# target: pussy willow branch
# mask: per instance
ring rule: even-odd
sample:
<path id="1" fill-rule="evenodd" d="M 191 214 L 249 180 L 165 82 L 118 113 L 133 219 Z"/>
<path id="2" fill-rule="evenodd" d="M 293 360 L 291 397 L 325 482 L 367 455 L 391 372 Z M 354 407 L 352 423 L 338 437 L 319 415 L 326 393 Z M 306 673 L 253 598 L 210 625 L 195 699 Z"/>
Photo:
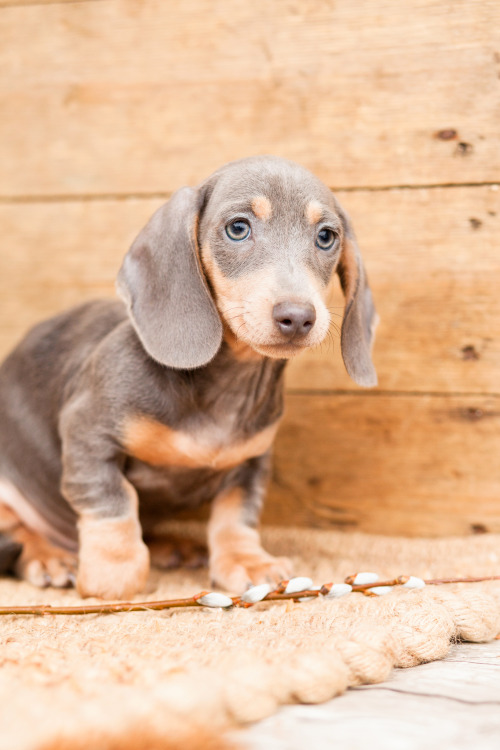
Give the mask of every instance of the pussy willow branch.
<path id="1" fill-rule="evenodd" d="M 124 612 L 151 611 L 199 606 L 197 601 L 211 592 L 203 591 L 191 597 L 168 600 L 137 602 L 122 602 L 76 606 L 59 606 L 43 605 L 21 606 L 0 606 L 0 615 L 71 615 L 108 614 Z M 267 594 L 261 601 L 276 601 L 293 600 L 297 601 L 303 598 L 310 598 L 322 596 L 330 590 L 332 584 L 326 584 L 320 589 L 307 589 L 299 592 L 289 593 L 284 592 L 286 581 L 278 585 L 277 589 Z M 362 593 L 378 587 L 404 585 L 410 576 L 400 576 L 394 579 L 363 584 L 352 584 L 352 591 Z M 471 583 L 487 581 L 500 580 L 500 576 L 490 576 L 488 577 L 469 577 L 434 579 L 424 580 L 426 585 L 438 585 L 454 583 Z M 248 608 L 254 605 L 242 601 L 241 597 L 231 597 L 232 606 Z M 349 581 L 352 577 L 348 577 L 345 581 Z"/>

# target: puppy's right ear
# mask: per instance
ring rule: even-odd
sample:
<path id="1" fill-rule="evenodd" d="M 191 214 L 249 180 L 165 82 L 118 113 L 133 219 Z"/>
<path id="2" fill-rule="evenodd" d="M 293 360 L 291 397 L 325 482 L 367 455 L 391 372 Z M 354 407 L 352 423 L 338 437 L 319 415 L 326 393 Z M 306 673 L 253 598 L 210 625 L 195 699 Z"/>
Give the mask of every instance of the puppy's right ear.
<path id="1" fill-rule="evenodd" d="M 215 356 L 222 342 L 222 324 L 202 270 L 199 258 L 197 238 L 198 220 L 203 199 L 200 189 L 182 188 L 176 192 L 168 202 L 157 210 L 133 243 L 123 262 L 117 278 L 117 291 L 125 302 L 133 325 L 144 347 L 151 357 L 162 364 L 179 369 L 190 369 L 203 366 Z"/>

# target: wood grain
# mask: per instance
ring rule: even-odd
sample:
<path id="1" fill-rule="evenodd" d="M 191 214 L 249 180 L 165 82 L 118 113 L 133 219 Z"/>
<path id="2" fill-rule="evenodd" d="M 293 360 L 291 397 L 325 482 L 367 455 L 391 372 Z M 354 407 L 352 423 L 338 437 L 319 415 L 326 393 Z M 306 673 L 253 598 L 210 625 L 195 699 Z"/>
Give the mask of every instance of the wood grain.
<path id="1" fill-rule="evenodd" d="M 500 450 L 500 397 L 421 396 L 417 397 L 373 395 L 296 395 L 288 394 L 285 422 L 279 432 L 275 449 L 274 476 L 265 513 L 267 523 L 289 525 L 336 526 L 374 533 L 409 536 L 436 536 L 500 530 L 500 514 L 498 457 Z"/>
<path id="2" fill-rule="evenodd" d="M 364 750 L 367 746 L 374 750 L 419 750 L 423 747 L 486 750 L 496 750 L 500 728 L 500 697 L 498 673 L 500 653 L 500 642 L 488 644 L 452 644 L 449 654 L 442 660 L 408 669 L 396 669 L 388 680 L 380 684 L 350 689 L 343 695 L 318 706 L 285 706 L 279 713 L 243 730 L 234 731 L 228 736 L 247 750 L 300 750 L 310 745 L 321 749 L 331 747 L 333 736 L 337 745 L 352 750 Z"/>
<path id="3" fill-rule="evenodd" d="M 500 227 L 500 192 L 489 187 L 338 193 L 350 213 L 357 231 L 382 322 L 378 330 L 374 356 L 382 391 L 499 393 L 500 341 L 496 333 L 500 328 L 500 266 L 498 262 L 498 239 Z M 0 354 L 4 355 L 28 327 L 47 316 L 86 299 L 114 294 L 114 278 L 125 250 L 162 200 L 123 200 L 67 201 L 0 204 L 0 224 L 2 228 L 2 251 L 0 255 Z M 318 350 L 298 357 L 290 366 L 287 385 L 291 390 L 310 391 L 354 388 L 341 361 L 338 335 L 332 328 L 332 338 Z M 343 307 L 342 293 L 336 288 L 332 302 L 334 314 L 341 315 Z"/>
<path id="4" fill-rule="evenodd" d="M 170 191 L 182 183 L 195 183 L 223 162 L 248 154 L 270 152 L 296 159 L 318 173 L 331 186 L 373 186 L 500 181 L 500 128 L 500 6 L 496 0 L 468 1 L 413 0 L 403 3 L 381 0 L 295 1 L 233 0 L 229 8 L 226 0 L 188 0 L 184 2 L 103 0 L 99 2 L 23 5 L 0 8 L 0 109 L 0 195 L 130 194 Z"/>

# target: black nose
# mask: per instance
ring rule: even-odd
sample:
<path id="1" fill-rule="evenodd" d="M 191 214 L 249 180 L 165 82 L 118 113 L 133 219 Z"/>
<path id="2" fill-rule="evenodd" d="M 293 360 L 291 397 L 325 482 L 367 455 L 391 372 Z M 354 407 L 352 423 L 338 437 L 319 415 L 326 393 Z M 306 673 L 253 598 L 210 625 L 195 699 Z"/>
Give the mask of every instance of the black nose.
<path id="1" fill-rule="evenodd" d="M 308 303 L 282 302 L 275 305 L 273 309 L 273 317 L 280 331 L 285 337 L 289 339 L 302 337 L 308 334 L 314 325 L 316 318 L 316 312 L 314 307 Z"/>

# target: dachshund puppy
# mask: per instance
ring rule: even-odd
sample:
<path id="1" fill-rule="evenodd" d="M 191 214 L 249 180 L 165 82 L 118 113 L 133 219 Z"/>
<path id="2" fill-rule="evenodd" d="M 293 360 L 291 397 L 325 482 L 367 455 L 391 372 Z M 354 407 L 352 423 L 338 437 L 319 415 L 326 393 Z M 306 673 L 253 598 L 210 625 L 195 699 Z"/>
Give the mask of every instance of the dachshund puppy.
<path id="1" fill-rule="evenodd" d="M 122 599 L 142 591 L 147 579 L 151 560 L 143 536 L 174 511 L 211 502 L 208 539 L 210 577 L 218 586 L 239 592 L 250 582 L 276 581 L 291 575 L 289 560 L 272 558 L 261 546 L 257 528 L 270 461 L 270 451 L 283 410 L 283 372 L 288 359 L 324 341 L 330 322 L 325 298 L 332 275 L 338 272 L 346 301 L 341 334 L 342 356 L 353 381 L 366 387 L 377 384 L 370 352 L 376 315 L 359 251 L 347 216 L 324 184 L 297 164 L 275 157 L 259 156 L 228 163 L 196 188 L 182 188 L 153 215 L 126 255 L 116 285 L 122 301 L 95 301 L 80 306 L 35 326 L 0 367 L 0 528 L 24 548 L 16 564 L 17 574 L 37 585 L 67 586 L 75 578 L 80 595 Z"/>

